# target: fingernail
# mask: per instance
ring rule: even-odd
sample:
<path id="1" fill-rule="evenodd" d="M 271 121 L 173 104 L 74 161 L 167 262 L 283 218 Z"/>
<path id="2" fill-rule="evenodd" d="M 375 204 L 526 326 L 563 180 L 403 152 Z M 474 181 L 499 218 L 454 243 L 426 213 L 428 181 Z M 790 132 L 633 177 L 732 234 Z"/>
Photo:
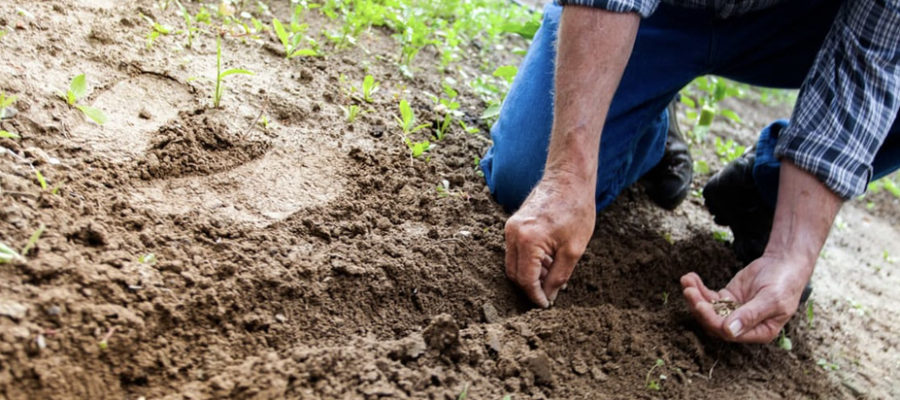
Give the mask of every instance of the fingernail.
<path id="1" fill-rule="evenodd" d="M 567 291 L 567 284 L 568 283 L 564 284 L 561 286 L 561 290 L 565 291 L 566 289 Z"/>
<path id="2" fill-rule="evenodd" d="M 742 327 L 742 322 L 738 319 L 736 319 L 730 324 L 728 328 L 730 332 L 733 337 L 737 337 L 741 331 Z"/>
<path id="3" fill-rule="evenodd" d="M 549 300 L 551 304 L 556 300 L 558 295 L 558 291 L 556 291 L 550 294 L 552 295 L 549 296 Z"/>
<path id="4" fill-rule="evenodd" d="M 549 307 L 552 307 L 554 303 L 555 302 L 551 300 L 550 302 L 549 300 Z"/>

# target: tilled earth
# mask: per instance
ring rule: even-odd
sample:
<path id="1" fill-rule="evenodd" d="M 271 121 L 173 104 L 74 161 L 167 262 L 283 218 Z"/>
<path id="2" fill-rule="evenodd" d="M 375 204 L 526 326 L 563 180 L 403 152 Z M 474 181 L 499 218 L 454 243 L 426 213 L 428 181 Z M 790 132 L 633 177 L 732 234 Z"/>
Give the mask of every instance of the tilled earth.
<path id="1" fill-rule="evenodd" d="M 226 41 L 226 64 L 256 71 L 256 77 L 229 76 L 222 109 L 210 108 L 216 45 L 208 36 L 192 50 L 176 50 L 176 38 L 163 36 L 152 49 L 145 48 L 146 25 L 138 12 L 177 26 L 178 16 L 158 10 L 151 1 L 0 2 L 0 25 L 8 32 L 0 44 L 0 89 L 19 97 L 16 116 L 0 123 L 22 139 L 0 139 L 0 241 L 20 250 L 41 225 L 47 227 L 26 261 L 0 265 L 0 398 L 455 398 L 465 391 L 469 398 L 772 398 L 898 397 L 897 282 L 892 256 L 900 255 L 897 202 L 886 193 L 847 206 L 817 273 L 812 324 L 802 309 L 788 327 L 794 350 L 729 344 L 706 336 L 686 311 L 677 278 L 694 270 L 714 286 L 722 286 L 739 267 L 727 245 L 713 240 L 714 225 L 696 197 L 672 213 L 655 209 L 636 186 L 599 216 L 595 237 L 567 289 L 552 310 L 535 310 L 503 276 L 503 225 L 507 216 L 492 200 L 472 160 L 489 146 L 484 125 L 478 135 L 454 131 L 423 158 L 411 159 L 395 121 L 397 97 L 408 98 L 422 121 L 441 119 L 425 92 L 440 93 L 441 76 L 432 73 L 436 55 L 428 48 L 420 55 L 414 80 L 397 72 L 395 44 L 388 31 L 372 29 L 355 48 L 312 58 L 283 60 L 274 36 L 261 42 Z M 342 94 L 341 74 L 362 82 L 362 60 L 383 85 L 370 110 L 348 124 L 340 107 L 356 103 Z M 93 91 L 84 102 L 105 111 L 110 121 L 99 128 L 55 96 L 78 73 L 86 73 Z M 759 124 L 784 109 L 748 106 L 747 124 L 719 127 L 746 144 Z M 461 84 L 465 121 L 476 125 L 484 105 Z M 479 60 L 472 60 L 451 74 L 459 83 L 478 73 Z M 311 32 L 331 22 L 311 12 Z M 515 63 L 517 58 L 497 50 L 495 62 Z M 43 191 L 35 178 L 35 167 L 47 178 L 49 188 Z M 286 4 L 273 4 L 273 12 L 288 18 Z M 509 38 L 508 48 L 526 46 L 519 38 Z"/>

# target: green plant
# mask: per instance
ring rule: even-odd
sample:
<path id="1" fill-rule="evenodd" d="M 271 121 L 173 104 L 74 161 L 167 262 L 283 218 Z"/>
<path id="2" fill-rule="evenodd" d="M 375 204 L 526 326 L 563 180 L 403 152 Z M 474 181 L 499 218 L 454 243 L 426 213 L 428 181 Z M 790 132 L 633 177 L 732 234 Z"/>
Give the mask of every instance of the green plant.
<path id="1" fill-rule="evenodd" d="M 400 123 L 404 135 L 409 135 L 427 127 L 430 124 L 424 124 L 416 125 L 416 117 L 407 100 L 401 99 L 399 103 L 400 117 L 395 119 Z"/>
<path id="2" fill-rule="evenodd" d="M 360 107 L 357 105 L 350 105 L 347 107 L 340 107 L 344 112 L 345 117 L 348 123 L 353 123 L 357 117 L 360 111 Z"/>
<path id="3" fill-rule="evenodd" d="M 379 83 L 375 81 L 374 77 L 371 75 L 365 75 L 362 85 L 363 100 L 371 104 L 374 100 L 372 96 L 378 91 Z"/>
<path id="4" fill-rule="evenodd" d="M 808 327 L 811 328 L 813 327 L 814 315 L 814 303 L 813 299 L 808 299 L 807 303 L 806 312 L 806 318 Z"/>
<path id="5" fill-rule="evenodd" d="M 33 249 L 39 239 L 45 230 L 45 225 L 41 224 L 37 230 L 33 232 L 26 244 L 21 251 L 22 258 L 23 257 L 27 256 L 30 250 Z"/>
<path id="6" fill-rule="evenodd" d="M 9 263 L 15 261 L 24 261 L 24 257 L 14 250 L 5 244 L 0 241 L 0 264 Z"/>
<path id="7" fill-rule="evenodd" d="M 791 351 L 792 349 L 792 341 L 786 335 L 785 331 L 782 329 L 781 333 L 777 341 L 777 346 L 782 349 L 786 351 Z"/>
<path id="8" fill-rule="evenodd" d="M 745 152 L 745 147 L 737 144 L 731 138 L 724 142 L 718 135 L 714 140 L 715 151 L 722 163 L 726 164 L 740 157 Z"/>
<path id="9" fill-rule="evenodd" d="M 468 394 L 469 385 L 470 384 L 466 383 L 463 388 L 462 390 L 457 397 L 457 400 L 464 400 L 466 399 Z"/>
<path id="10" fill-rule="evenodd" d="M 655 363 L 648 372 L 645 378 L 645 385 L 647 389 L 657 391 L 661 390 L 661 387 L 659 381 L 655 379 L 651 379 L 651 376 L 656 369 L 664 366 L 665 362 L 661 359 L 657 359 Z M 660 375 L 660 380 L 663 379 L 664 375 Z"/>
<path id="11" fill-rule="evenodd" d="M 58 95 L 64 99 L 68 105 L 74 107 L 82 112 L 87 117 L 100 125 L 104 124 L 107 120 L 106 116 L 101 110 L 85 105 L 77 103 L 81 99 L 87 94 L 86 74 L 80 74 L 73 78 L 65 94 L 59 93 Z"/>
<path id="12" fill-rule="evenodd" d="M 151 18 L 145 15 L 141 14 L 141 17 L 147 21 L 150 25 L 151 29 L 146 38 L 146 46 L 148 49 L 152 47 L 153 44 L 157 38 L 162 35 L 167 35 L 172 32 L 172 28 L 158 23 Z"/>
<path id="13" fill-rule="evenodd" d="M 221 36 L 217 36 L 217 71 L 213 105 L 214 108 L 219 108 L 224 89 L 224 79 L 228 76 L 237 74 L 248 75 L 254 75 L 253 72 L 243 69 L 235 68 L 222 71 L 222 51 Z"/>
<path id="14" fill-rule="evenodd" d="M 304 36 L 304 32 L 308 29 L 308 24 L 298 24 L 292 21 L 290 27 L 290 32 L 287 31 L 283 25 L 277 18 L 273 18 L 272 23 L 276 34 L 283 46 L 286 60 L 300 56 L 317 56 L 317 51 L 311 48 L 301 48 L 301 42 Z"/>
<path id="15" fill-rule="evenodd" d="M 11 107 L 17 100 L 17 96 L 6 96 L 6 92 L 0 92 L 0 120 L 6 117 L 7 108 Z"/>
<path id="16" fill-rule="evenodd" d="M 42 189 L 43 190 L 47 190 L 48 186 L 45 178 L 41 172 L 36 167 L 34 170 L 36 177 L 37 180 Z"/>
<path id="17" fill-rule="evenodd" d="M 823 358 L 822 358 L 817 361 L 817 365 L 823 368 L 824 370 L 829 371 L 835 371 L 839 369 L 839 366 L 835 363 L 830 362 Z"/>
<path id="18" fill-rule="evenodd" d="M 726 231 L 718 231 L 718 230 L 713 232 L 713 236 L 714 240 L 715 240 L 722 243 L 727 243 L 730 239 L 730 233 Z"/>
<path id="19" fill-rule="evenodd" d="M 704 76 L 696 79 L 683 89 L 680 94 L 680 102 L 689 108 L 684 114 L 694 125 L 689 137 L 696 143 L 703 143 L 715 116 L 721 116 L 729 119 L 736 123 L 742 123 L 741 119 L 734 111 L 721 107 L 720 102 L 729 97 L 744 97 L 745 93 L 742 85 L 726 79 L 713 76 Z"/>
<path id="20" fill-rule="evenodd" d="M 3 130 L 0 130 L 0 138 L 9 138 L 16 139 L 20 138 L 20 136 L 14 133 Z"/>
<path id="21" fill-rule="evenodd" d="M 153 253 L 148 253 L 143 255 L 139 256 L 138 261 L 143 264 L 153 265 L 157 262 L 157 258 L 155 254 Z"/>
<path id="22" fill-rule="evenodd" d="M 177 31 L 178 34 L 185 34 L 187 37 L 187 41 L 186 48 L 192 48 L 194 35 L 200 32 L 201 30 L 198 24 L 203 23 L 209 25 L 211 22 L 211 15 L 205 7 L 201 7 L 196 15 L 191 15 L 187 9 L 178 2 L 183 19 L 185 23 L 185 29 Z"/>

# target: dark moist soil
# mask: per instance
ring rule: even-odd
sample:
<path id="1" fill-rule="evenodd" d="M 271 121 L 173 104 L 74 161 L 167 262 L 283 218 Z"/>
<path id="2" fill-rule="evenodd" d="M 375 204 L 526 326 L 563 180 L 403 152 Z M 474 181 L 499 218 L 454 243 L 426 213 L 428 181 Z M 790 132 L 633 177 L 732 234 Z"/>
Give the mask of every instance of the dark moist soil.
<path id="1" fill-rule="evenodd" d="M 420 54 L 415 78 L 407 81 L 396 71 L 394 40 L 380 28 L 361 38 L 359 47 L 318 58 L 287 61 L 265 49 L 277 43 L 227 42 L 227 63 L 256 71 L 257 77 L 230 76 L 222 110 L 208 110 L 211 84 L 189 78 L 209 75 L 216 57 L 211 38 L 204 37 L 193 51 L 174 51 L 179 38 L 163 36 L 152 49 L 145 49 L 146 26 L 136 13 L 155 11 L 157 19 L 178 26 L 177 15 L 160 12 L 151 2 L 51 1 L 0 4 L 7 36 L 3 39 L 0 88 L 19 97 L 17 116 L 0 124 L 23 138 L 0 140 L 7 152 L 0 158 L 0 240 L 19 249 L 42 223 L 47 228 L 26 261 L 0 267 L 0 398 L 455 398 L 467 387 L 469 398 L 665 398 L 833 398 L 845 392 L 814 364 L 801 322 L 788 326 L 797 336 L 790 354 L 773 346 L 730 345 L 705 335 L 686 310 L 677 279 L 691 270 L 700 273 L 711 286 L 722 286 L 739 266 L 727 246 L 711 239 L 713 228 L 696 198 L 671 217 L 680 222 L 667 231 L 656 222 L 660 215 L 638 188 L 630 189 L 598 219 L 595 236 L 566 291 L 551 310 L 535 310 L 503 274 L 503 226 L 507 216 L 492 200 L 472 161 L 489 146 L 484 132 L 471 136 L 455 130 L 423 159 L 412 159 L 397 133 L 395 93 L 410 100 L 422 121 L 439 119 L 424 91 L 439 93 L 441 76 L 433 73 L 436 55 L 429 49 Z M 348 125 L 339 106 L 355 103 L 341 94 L 340 73 L 359 83 L 363 76 L 358 60 L 374 60 L 368 70 L 383 84 L 370 111 Z M 106 110 L 111 122 L 101 128 L 89 123 L 53 95 L 79 72 L 86 72 L 93 91 L 87 102 Z M 472 124 L 485 106 L 462 84 L 463 109 Z M 461 83 L 478 72 L 473 59 L 450 74 Z M 56 196 L 36 184 L 32 165 L 60 190 Z M 660 391 L 647 389 L 647 375 L 659 358 L 663 363 L 649 377 L 659 382 Z M 311 12 L 313 33 L 328 21 Z M 435 187 L 448 180 L 451 195 L 441 196 Z M 266 130 L 256 123 L 261 112 L 272 122 Z M 272 9 L 285 18 L 288 10 L 279 2 Z M 510 37 L 507 49 L 526 44 Z M 138 261 L 153 252 L 156 262 Z M 14 11 L 27 8 L 33 20 Z"/>

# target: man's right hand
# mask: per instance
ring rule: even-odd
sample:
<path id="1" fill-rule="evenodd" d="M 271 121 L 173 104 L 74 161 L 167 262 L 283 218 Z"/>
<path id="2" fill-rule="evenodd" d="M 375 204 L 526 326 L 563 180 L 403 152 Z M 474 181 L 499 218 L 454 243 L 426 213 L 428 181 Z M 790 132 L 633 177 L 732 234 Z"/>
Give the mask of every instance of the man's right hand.
<path id="1" fill-rule="evenodd" d="M 561 287 L 568 281 L 578 260 L 584 252 L 592 234 L 596 216 L 593 182 L 584 182 L 568 177 L 556 177 L 547 173 L 520 208 L 507 222 L 505 227 L 506 249 L 505 263 L 507 276 L 521 287 L 535 304 L 545 308 L 554 302 Z"/>

